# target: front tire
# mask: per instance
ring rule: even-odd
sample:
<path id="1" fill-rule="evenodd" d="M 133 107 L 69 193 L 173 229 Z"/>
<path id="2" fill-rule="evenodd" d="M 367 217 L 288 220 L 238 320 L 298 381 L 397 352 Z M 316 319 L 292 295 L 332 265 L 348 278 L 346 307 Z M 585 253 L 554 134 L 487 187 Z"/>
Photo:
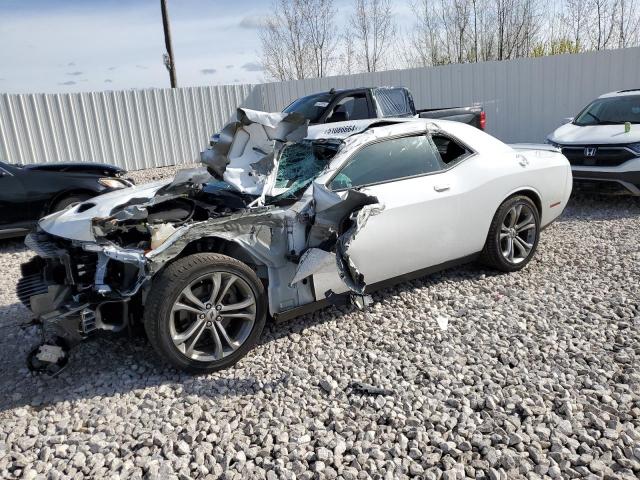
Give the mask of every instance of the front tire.
<path id="1" fill-rule="evenodd" d="M 194 373 L 207 373 L 230 367 L 246 354 L 257 342 L 264 327 L 266 316 L 266 305 L 264 287 L 253 270 L 243 263 L 225 255 L 209 253 L 198 253 L 176 260 L 160 273 L 154 280 L 145 304 L 144 326 L 151 344 L 161 357 L 176 367 Z"/>
<path id="2" fill-rule="evenodd" d="M 540 233 L 540 215 L 536 206 L 530 198 L 522 195 L 515 195 L 504 201 L 498 209 L 493 218 L 482 255 L 483 262 L 493 268 L 507 272 L 519 271 L 527 265 L 535 253 L 538 244 Z"/>

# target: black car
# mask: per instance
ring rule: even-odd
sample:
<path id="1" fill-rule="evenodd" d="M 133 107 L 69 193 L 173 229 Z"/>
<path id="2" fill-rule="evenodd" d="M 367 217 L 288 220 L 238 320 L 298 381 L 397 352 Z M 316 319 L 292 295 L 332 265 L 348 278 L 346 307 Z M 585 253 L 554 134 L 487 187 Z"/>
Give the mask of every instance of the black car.
<path id="1" fill-rule="evenodd" d="M 126 171 L 116 166 L 91 163 L 64 163 L 17 165 L 0 162 L 0 238 L 7 238 L 26 234 L 41 217 L 92 197 L 118 189 L 128 187 L 134 183 L 124 177 Z"/>

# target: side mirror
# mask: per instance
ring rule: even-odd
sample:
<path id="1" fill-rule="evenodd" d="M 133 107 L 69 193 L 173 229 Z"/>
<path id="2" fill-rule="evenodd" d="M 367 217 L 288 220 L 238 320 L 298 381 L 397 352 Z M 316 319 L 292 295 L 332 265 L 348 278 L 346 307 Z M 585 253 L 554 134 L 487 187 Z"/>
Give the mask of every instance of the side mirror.
<path id="1" fill-rule="evenodd" d="M 563 124 L 567 124 L 573 122 L 574 118 L 575 117 L 567 117 L 563 119 Z"/>

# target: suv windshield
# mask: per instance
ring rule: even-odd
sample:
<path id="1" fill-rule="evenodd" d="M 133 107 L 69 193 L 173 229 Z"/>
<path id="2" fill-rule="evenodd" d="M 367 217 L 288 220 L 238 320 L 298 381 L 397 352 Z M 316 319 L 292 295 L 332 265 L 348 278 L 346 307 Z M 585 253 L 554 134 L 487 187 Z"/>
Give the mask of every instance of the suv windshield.
<path id="1" fill-rule="evenodd" d="M 573 123 L 579 126 L 617 124 L 624 124 L 625 122 L 636 123 L 640 123 L 640 95 L 626 95 L 623 96 L 598 99 L 594 101 L 581 112 L 580 112 Z"/>
<path id="2" fill-rule="evenodd" d="M 303 97 L 295 101 L 282 111 L 286 113 L 291 113 L 295 112 L 299 113 L 311 123 L 317 123 L 320 118 L 332 100 L 333 95 L 328 93 L 323 93 L 304 97 Z"/>

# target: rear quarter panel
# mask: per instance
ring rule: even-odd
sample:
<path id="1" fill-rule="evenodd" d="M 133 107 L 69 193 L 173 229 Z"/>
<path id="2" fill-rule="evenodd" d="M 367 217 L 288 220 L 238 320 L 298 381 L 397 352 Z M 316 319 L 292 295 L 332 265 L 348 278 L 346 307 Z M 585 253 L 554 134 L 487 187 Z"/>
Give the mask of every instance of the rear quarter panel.
<path id="1" fill-rule="evenodd" d="M 492 219 L 500 205 L 509 197 L 520 192 L 532 192 L 540 199 L 541 215 L 541 225 L 545 226 L 559 216 L 566 205 L 570 191 L 567 192 L 567 176 L 571 176 L 568 162 L 561 155 L 553 153 L 539 157 L 528 152 L 526 156 L 528 165 L 521 165 L 520 153 L 511 151 L 493 155 L 479 154 L 469 159 L 454 169 L 459 168 L 457 179 L 457 201 L 460 202 L 459 210 L 468 220 L 464 223 L 465 237 L 470 243 L 463 248 L 467 255 L 478 252 L 483 249 Z"/>

